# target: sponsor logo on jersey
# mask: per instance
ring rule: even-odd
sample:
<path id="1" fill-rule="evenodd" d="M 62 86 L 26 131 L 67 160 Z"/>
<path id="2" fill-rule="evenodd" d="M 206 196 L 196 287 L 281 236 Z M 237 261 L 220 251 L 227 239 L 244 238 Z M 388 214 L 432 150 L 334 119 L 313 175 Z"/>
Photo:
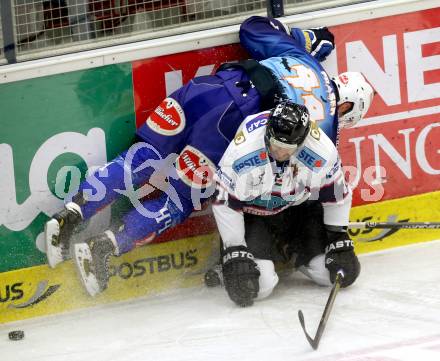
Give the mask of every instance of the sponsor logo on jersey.
<path id="1" fill-rule="evenodd" d="M 266 114 L 262 114 L 252 119 L 245 124 L 247 125 L 245 125 L 248 132 L 249 133 L 250 133 L 264 125 L 266 125 L 268 121 L 268 113 L 264 113 Z"/>
<path id="2" fill-rule="evenodd" d="M 327 161 L 307 147 L 303 147 L 297 156 L 298 160 L 302 162 L 306 167 L 310 169 L 314 172 L 319 172 L 320 168 L 321 168 L 325 165 Z"/>
<path id="3" fill-rule="evenodd" d="M 176 160 L 176 169 L 181 179 L 188 185 L 195 188 L 207 188 L 212 184 L 212 180 L 215 169 L 214 164 L 204 154 L 194 147 L 187 145 Z"/>
<path id="4" fill-rule="evenodd" d="M 146 121 L 147 126 L 154 131 L 160 134 L 168 136 L 175 135 L 179 133 L 184 129 L 186 121 L 184 112 L 181 106 L 175 99 L 171 98 L 165 98 L 161 103 L 151 114 Z"/>
<path id="5" fill-rule="evenodd" d="M 234 161 L 232 166 L 234 171 L 238 174 L 242 173 L 256 167 L 261 166 L 268 163 L 268 156 L 266 151 L 263 147 Z"/>

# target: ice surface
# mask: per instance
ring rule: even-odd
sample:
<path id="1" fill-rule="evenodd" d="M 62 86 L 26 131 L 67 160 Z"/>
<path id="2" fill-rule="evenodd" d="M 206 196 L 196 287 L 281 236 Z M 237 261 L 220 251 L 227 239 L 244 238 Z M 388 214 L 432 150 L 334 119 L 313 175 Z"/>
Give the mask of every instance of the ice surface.
<path id="1" fill-rule="evenodd" d="M 282 279 L 273 295 L 249 308 L 238 308 L 230 301 L 222 288 L 209 289 L 202 287 L 175 291 L 171 293 L 103 307 L 9 324 L 0 326 L 0 352 L 2 361 L 150 361 L 234 361 L 286 360 L 344 361 L 440 361 L 440 241 L 427 243 L 361 256 L 362 273 L 355 285 L 339 293 L 318 350 L 314 352 L 304 337 L 297 315 L 299 309 L 303 309 L 309 333 L 314 335 L 330 289 L 318 287 L 298 273 Z M 25 332 L 25 340 L 12 342 L 8 340 L 7 332 L 22 328 Z"/>

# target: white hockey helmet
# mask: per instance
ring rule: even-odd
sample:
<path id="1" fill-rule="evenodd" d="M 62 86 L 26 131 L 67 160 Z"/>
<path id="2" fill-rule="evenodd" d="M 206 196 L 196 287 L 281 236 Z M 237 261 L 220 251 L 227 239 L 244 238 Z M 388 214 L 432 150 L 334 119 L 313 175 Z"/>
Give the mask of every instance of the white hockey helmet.
<path id="1" fill-rule="evenodd" d="M 351 109 L 343 115 L 339 117 L 339 123 L 341 128 L 348 128 L 353 126 L 365 116 L 373 100 L 374 92 L 371 86 L 360 72 L 345 72 L 340 74 L 335 78 L 332 79 L 336 84 L 339 94 L 339 98 L 338 105 L 347 102 L 351 102 L 353 105 Z"/>

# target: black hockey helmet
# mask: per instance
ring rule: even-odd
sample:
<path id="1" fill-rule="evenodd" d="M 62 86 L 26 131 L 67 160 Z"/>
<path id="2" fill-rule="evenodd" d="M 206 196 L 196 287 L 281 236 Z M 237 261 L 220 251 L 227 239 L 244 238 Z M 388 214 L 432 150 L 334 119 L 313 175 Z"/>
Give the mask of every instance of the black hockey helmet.
<path id="1" fill-rule="evenodd" d="M 289 100 L 281 100 L 271 112 L 268 119 L 265 138 L 268 145 L 273 144 L 282 147 L 295 149 L 303 143 L 310 129 L 311 124 L 308 109 L 303 105 L 297 104 Z"/>

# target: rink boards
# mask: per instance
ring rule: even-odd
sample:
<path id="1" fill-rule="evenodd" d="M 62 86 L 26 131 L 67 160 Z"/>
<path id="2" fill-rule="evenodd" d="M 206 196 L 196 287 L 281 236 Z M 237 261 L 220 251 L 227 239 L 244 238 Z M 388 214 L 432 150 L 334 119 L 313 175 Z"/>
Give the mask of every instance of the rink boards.
<path id="1" fill-rule="evenodd" d="M 77 276 L 75 267 L 72 261 L 65 262 L 55 269 L 51 269 L 46 265 L 37 266 L 3 273 L 0 274 L 1 293 L 0 314 L 0 324 L 33 317 L 66 312 L 76 309 L 96 306 L 100 304 L 113 302 L 165 292 L 174 288 L 199 286 L 203 285 L 203 276 L 206 269 L 214 264 L 218 258 L 218 236 L 214 233 L 201 236 L 184 238 L 174 241 L 139 248 L 121 257 L 112 259 L 110 284 L 108 290 L 94 298 L 87 295 Z M 372 205 L 361 206 L 353 208 L 351 216 L 353 221 L 426 221 L 437 217 L 440 212 L 440 191 L 396 200 L 386 201 Z M 439 230 L 361 230 L 350 233 L 356 242 L 356 249 L 359 254 L 438 239 Z"/>
<path id="2" fill-rule="evenodd" d="M 0 274 L 1 293 L 0 314 L 0 323 L 2 323 L 44 315 L 66 312 L 75 309 L 95 306 L 104 303 L 127 300 L 132 298 L 154 294 L 175 288 L 195 286 L 200 284 L 212 251 L 214 235 L 205 235 L 160 244 L 155 246 L 139 248 L 119 258 L 113 258 L 110 269 L 112 274 L 109 284 L 109 289 L 104 293 L 93 298 L 87 295 L 77 275 L 73 261 L 68 261 L 60 265 L 54 270 L 45 265 L 38 266 L 7 272 Z"/>

